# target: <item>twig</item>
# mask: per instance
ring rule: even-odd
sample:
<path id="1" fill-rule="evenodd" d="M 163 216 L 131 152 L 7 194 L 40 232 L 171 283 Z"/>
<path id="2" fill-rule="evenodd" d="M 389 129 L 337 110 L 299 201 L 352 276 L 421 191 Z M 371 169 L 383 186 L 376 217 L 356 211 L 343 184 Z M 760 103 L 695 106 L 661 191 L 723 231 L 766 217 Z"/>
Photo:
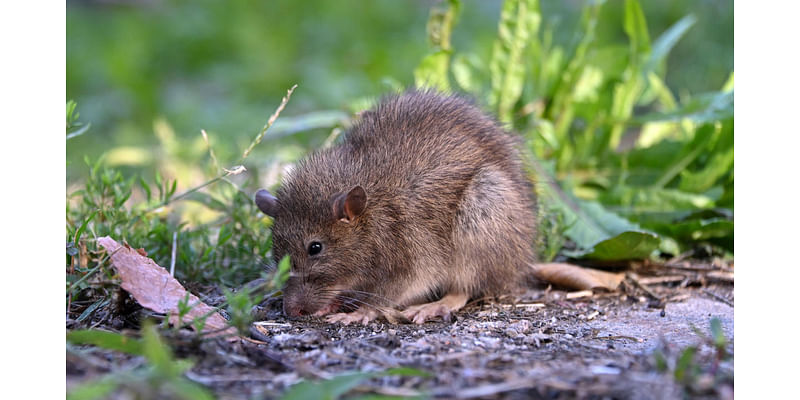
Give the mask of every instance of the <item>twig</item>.
<path id="1" fill-rule="evenodd" d="M 171 254 L 170 271 L 170 275 L 174 277 L 175 266 L 176 258 L 176 252 L 177 236 L 177 232 L 176 230 L 173 234 L 172 249 Z"/>
<path id="2" fill-rule="evenodd" d="M 567 293 L 565 297 L 568 299 L 573 299 L 592 296 L 594 291 L 590 290 L 583 290 L 581 291 L 571 292 Z"/>
<path id="3" fill-rule="evenodd" d="M 638 282 L 644 285 L 660 284 L 667 283 L 682 282 L 686 277 L 682 275 L 669 275 L 671 276 L 650 277 L 640 278 Z"/>
<path id="4" fill-rule="evenodd" d="M 701 290 L 706 294 L 718 301 L 719 301 L 731 307 L 732 309 L 735 305 L 727 299 L 716 294 L 706 289 Z"/>
<path id="5" fill-rule="evenodd" d="M 205 130 L 201 128 L 201 134 L 208 148 L 209 153 L 213 163 L 216 168 L 216 170 L 219 174 L 222 168 L 220 166 L 211 146 L 208 136 Z"/>
<path id="6" fill-rule="evenodd" d="M 707 278 L 714 280 L 725 281 L 723 282 L 734 283 L 734 272 L 713 271 L 706 274 Z"/>
<path id="7" fill-rule="evenodd" d="M 622 339 L 631 340 L 635 342 L 641 343 L 644 342 L 644 339 L 637 338 L 629 336 L 619 335 L 613 335 L 611 336 L 595 336 L 591 338 L 593 339 L 606 340 L 618 340 Z"/>
<path id="8" fill-rule="evenodd" d="M 254 147 L 261 142 L 266 132 L 272 125 L 284 108 L 288 102 L 293 92 L 297 87 L 297 83 L 287 91 L 287 95 L 283 97 L 282 102 L 276 110 L 270 117 L 265 125 L 254 140 L 250 145 L 244 152 L 242 157 L 239 162 L 240 164 L 247 158 Z"/>
<path id="9" fill-rule="evenodd" d="M 655 300 L 662 301 L 662 298 L 653 292 L 643 284 L 641 283 L 636 275 L 632 273 L 626 274 L 627 279 L 634 283 L 634 285 L 643 291 L 649 296 Z"/>

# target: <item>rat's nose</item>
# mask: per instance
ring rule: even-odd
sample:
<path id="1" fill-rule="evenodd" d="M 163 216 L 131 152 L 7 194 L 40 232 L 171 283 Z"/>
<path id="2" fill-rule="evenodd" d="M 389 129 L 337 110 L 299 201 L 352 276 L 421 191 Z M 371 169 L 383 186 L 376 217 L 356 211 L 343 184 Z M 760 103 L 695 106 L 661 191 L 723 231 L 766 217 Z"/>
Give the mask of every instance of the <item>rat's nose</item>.
<path id="1" fill-rule="evenodd" d="M 287 316 L 292 317 L 305 316 L 310 315 L 310 311 L 301 305 L 292 305 L 284 303 L 284 312 Z"/>

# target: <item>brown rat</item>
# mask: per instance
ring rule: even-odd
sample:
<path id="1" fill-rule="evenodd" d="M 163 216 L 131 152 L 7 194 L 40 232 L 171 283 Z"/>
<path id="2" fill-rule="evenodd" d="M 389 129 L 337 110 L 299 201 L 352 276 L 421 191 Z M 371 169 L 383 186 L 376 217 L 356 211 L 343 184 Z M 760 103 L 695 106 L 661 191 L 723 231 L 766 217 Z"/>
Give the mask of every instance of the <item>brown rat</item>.
<path id="1" fill-rule="evenodd" d="M 290 276 L 284 289 L 284 312 L 289 316 L 333 314 L 327 317 L 328 322 L 366 322 L 397 308 L 405 317 L 417 323 L 458 310 L 473 297 L 507 294 L 523 283 L 534 260 L 533 248 L 536 224 L 533 187 L 525 174 L 516 138 L 504 132 L 497 122 L 465 99 L 426 91 L 410 91 L 383 99 L 373 110 L 363 113 L 338 146 L 316 152 L 295 166 L 274 196 L 262 188 L 256 195 L 256 203 L 263 212 L 273 217 L 273 253 L 276 261 L 289 254 L 292 262 Z"/>

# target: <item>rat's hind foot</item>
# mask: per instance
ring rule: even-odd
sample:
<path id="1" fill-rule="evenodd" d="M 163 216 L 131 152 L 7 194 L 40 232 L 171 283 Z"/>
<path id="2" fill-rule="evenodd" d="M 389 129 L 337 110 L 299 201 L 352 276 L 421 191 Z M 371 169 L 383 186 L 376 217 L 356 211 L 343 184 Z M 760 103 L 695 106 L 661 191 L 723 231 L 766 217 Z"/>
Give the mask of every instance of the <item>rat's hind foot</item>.
<path id="1" fill-rule="evenodd" d="M 366 325 L 378 316 L 378 311 L 364 307 L 362 307 L 357 310 L 349 313 L 339 313 L 328 315 L 325 320 L 329 323 L 334 323 L 338 322 L 347 325 L 354 322 L 358 322 L 364 325 Z"/>
<path id="2" fill-rule="evenodd" d="M 469 296 L 464 294 L 451 294 L 446 295 L 441 299 L 434 302 L 411 306 L 405 309 L 402 313 L 406 318 L 417 324 L 421 324 L 428 320 L 432 319 L 436 317 L 441 317 L 445 320 L 449 320 L 451 312 L 456 311 L 464 306 L 469 298 Z"/>

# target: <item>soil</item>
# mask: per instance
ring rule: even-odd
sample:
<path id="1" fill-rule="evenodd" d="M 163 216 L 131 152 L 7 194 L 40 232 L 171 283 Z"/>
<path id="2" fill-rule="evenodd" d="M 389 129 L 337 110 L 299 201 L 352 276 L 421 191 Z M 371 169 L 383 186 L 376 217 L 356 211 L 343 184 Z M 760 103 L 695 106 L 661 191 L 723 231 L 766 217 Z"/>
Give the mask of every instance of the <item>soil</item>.
<path id="1" fill-rule="evenodd" d="M 429 376 L 384 376 L 364 380 L 348 396 L 371 394 L 444 398 L 539 398 L 556 399 L 577 398 L 666 399 L 689 398 L 733 398 L 734 289 L 732 281 L 708 279 L 707 274 L 693 271 L 680 280 L 665 277 L 662 283 L 644 285 L 629 276 L 618 293 L 568 292 L 549 288 L 532 290 L 522 298 L 491 300 L 472 303 L 452 316 L 451 321 L 430 322 L 422 325 L 393 325 L 381 320 L 364 326 L 328 324 L 314 318 L 287 320 L 280 312 L 280 298 L 273 299 L 256 310 L 264 320 L 253 325 L 250 337 L 234 342 L 213 340 L 190 344 L 172 338 L 176 355 L 196 361 L 186 377 L 208 387 L 221 399 L 279 398 L 291 385 L 300 381 L 335 377 L 354 372 L 381 371 L 398 367 L 408 367 L 427 372 Z M 115 369 L 138 361 L 137 357 L 121 357 L 96 348 L 92 356 L 67 354 L 67 388 Z M 724 340 L 712 338 L 711 319 L 718 319 Z M 101 357 L 105 363 L 90 361 Z"/>

